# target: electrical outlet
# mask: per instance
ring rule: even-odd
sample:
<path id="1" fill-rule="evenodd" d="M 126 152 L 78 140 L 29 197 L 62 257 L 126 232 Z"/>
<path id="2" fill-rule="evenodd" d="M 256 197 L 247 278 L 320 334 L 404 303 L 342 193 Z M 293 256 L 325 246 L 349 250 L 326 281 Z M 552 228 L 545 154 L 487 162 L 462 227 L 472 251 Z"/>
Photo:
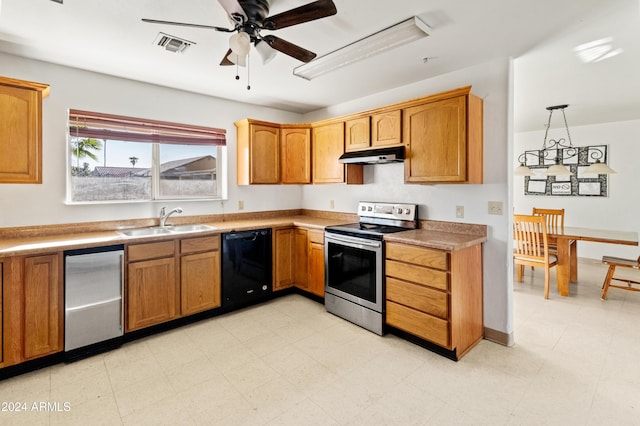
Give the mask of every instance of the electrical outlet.
<path id="1" fill-rule="evenodd" d="M 239 200 L 238 203 L 238 210 L 243 210 L 244 208 L 244 202 L 243 200 Z"/>
<path id="2" fill-rule="evenodd" d="M 456 206 L 456 218 L 464 218 L 464 206 Z"/>
<path id="3" fill-rule="evenodd" d="M 335 202 L 334 200 L 330 200 L 329 203 L 330 209 L 334 209 L 335 207 Z"/>
<path id="4" fill-rule="evenodd" d="M 503 203 L 498 201 L 489 201 L 488 204 L 488 213 L 492 215 L 503 215 Z"/>

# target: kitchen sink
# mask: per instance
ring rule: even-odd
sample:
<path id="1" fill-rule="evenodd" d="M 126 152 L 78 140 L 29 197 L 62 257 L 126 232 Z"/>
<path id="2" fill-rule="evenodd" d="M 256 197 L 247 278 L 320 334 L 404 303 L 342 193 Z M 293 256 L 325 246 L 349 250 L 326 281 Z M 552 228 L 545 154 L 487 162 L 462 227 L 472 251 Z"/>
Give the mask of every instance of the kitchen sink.
<path id="1" fill-rule="evenodd" d="M 178 225 L 174 226 L 170 225 L 165 227 L 157 227 L 159 226 L 139 228 L 117 231 L 122 235 L 129 237 L 135 237 L 148 236 L 195 232 L 218 229 L 215 227 L 202 224 L 189 224 L 187 225 Z"/>
<path id="2" fill-rule="evenodd" d="M 211 230 L 218 229 L 212 226 L 201 224 L 189 224 L 187 225 L 178 225 L 172 226 L 168 228 L 171 232 L 179 233 L 186 232 L 193 232 Z"/>
<path id="3" fill-rule="evenodd" d="M 167 228 L 155 227 L 149 227 L 145 228 L 140 228 L 117 231 L 121 234 L 125 236 L 132 237 L 144 236 L 161 235 L 169 234 L 173 233 Z"/>

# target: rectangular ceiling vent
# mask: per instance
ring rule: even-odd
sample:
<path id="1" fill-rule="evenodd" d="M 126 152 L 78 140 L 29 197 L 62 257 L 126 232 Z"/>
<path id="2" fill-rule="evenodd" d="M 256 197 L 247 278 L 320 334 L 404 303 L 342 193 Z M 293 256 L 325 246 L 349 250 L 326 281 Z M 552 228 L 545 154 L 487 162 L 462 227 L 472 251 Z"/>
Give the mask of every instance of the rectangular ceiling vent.
<path id="1" fill-rule="evenodd" d="M 156 38 L 155 43 L 157 45 L 164 48 L 166 50 L 175 53 L 180 53 L 184 52 L 187 48 L 193 44 L 197 43 L 190 41 L 174 36 L 160 32 Z"/>

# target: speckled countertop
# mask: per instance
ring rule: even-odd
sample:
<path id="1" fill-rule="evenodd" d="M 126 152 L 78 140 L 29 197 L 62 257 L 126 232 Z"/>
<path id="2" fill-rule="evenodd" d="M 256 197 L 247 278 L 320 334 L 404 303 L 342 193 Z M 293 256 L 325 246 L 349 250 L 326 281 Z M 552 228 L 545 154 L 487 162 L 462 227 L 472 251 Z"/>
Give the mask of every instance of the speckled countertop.
<path id="1" fill-rule="evenodd" d="M 9 228 L 0 229 L 0 257 L 35 254 L 63 250 L 77 249 L 117 244 L 125 244 L 149 242 L 214 235 L 226 232 L 266 228 L 284 228 L 294 226 L 321 230 L 328 226 L 357 221 L 357 216 L 345 214 L 300 214 L 272 217 L 257 214 L 252 217 L 231 218 L 231 220 L 207 220 L 195 222 L 215 227 L 215 229 L 202 231 L 134 237 L 128 237 L 122 234 L 116 229 L 99 229 L 106 227 L 101 224 L 96 225 L 94 230 L 89 226 L 80 226 L 72 224 L 56 226 L 57 232 L 51 232 L 51 227 Z M 457 250 L 486 241 L 486 225 L 471 225 L 448 222 L 421 221 L 421 229 L 385 235 L 385 241 L 411 244 L 446 250 Z M 135 227 L 153 226 L 157 223 L 136 221 L 134 226 L 124 221 L 119 230 Z"/>

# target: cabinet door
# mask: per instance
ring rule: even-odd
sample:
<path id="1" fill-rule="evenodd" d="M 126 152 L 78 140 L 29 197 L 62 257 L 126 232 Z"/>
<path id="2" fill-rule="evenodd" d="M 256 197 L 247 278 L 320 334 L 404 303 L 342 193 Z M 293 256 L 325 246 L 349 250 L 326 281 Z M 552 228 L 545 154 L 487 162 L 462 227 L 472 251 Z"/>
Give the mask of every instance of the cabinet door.
<path id="1" fill-rule="evenodd" d="M 279 128 L 262 125 L 250 124 L 250 141 L 249 145 L 250 155 L 250 184 L 275 184 L 279 183 Z"/>
<path id="2" fill-rule="evenodd" d="M 313 128 L 312 149 L 313 153 L 312 158 L 313 165 L 312 169 L 313 177 L 313 183 L 340 183 L 345 181 L 344 166 L 338 162 L 339 157 L 344 153 L 344 123 L 336 123 Z"/>
<path id="3" fill-rule="evenodd" d="M 319 296 L 324 297 L 324 279 L 325 275 L 324 270 L 324 245 L 314 242 L 310 242 L 309 247 L 309 267 L 308 290 L 312 293 Z"/>
<path id="4" fill-rule="evenodd" d="M 275 275 L 273 289 L 275 291 L 284 289 L 290 287 L 293 283 L 293 272 L 294 264 L 293 260 L 294 254 L 294 229 L 279 229 L 274 231 L 274 242 L 275 246 L 274 251 L 274 273 Z"/>
<path id="5" fill-rule="evenodd" d="M 171 320 L 177 316 L 177 293 L 175 269 L 175 257 L 129 263 L 128 268 L 127 313 L 127 332 Z"/>
<path id="6" fill-rule="evenodd" d="M 0 260 L 0 367 L 4 366 L 3 365 L 4 359 L 4 334 L 5 336 L 3 325 L 3 320 L 4 316 L 3 311 L 3 305 L 4 283 L 4 263 Z"/>
<path id="7" fill-rule="evenodd" d="M 295 285 L 296 287 L 307 290 L 308 286 L 308 244 L 307 229 L 296 229 L 294 235 L 294 256 L 293 260 L 294 268 L 293 272 Z"/>
<path id="8" fill-rule="evenodd" d="M 345 121 L 345 151 L 355 151 L 368 148 L 370 145 L 370 117 L 364 117 L 356 119 Z"/>
<path id="9" fill-rule="evenodd" d="M 26 360 L 61 351 L 63 344 L 63 284 L 60 274 L 60 256 L 56 254 L 26 257 L 24 263 L 24 356 Z"/>
<path id="10" fill-rule="evenodd" d="M 401 114 L 401 110 L 396 110 L 372 115 L 371 120 L 371 147 L 380 147 L 398 145 L 402 145 L 401 133 L 402 129 Z"/>
<path id="11" fill-rule="evenodd" d="M 38 91 L 3 85 L 3 78 L 0 79 L 0 183 L 42 183 L 42 166 L 41 155 L 42 145 L 41 138 L 42 132 L 41 127 L 42 114 L 41 110 L 42 98 L 42 93 Z"/>
<path id="12" fill-rule="evenodd" d="M 405 181 L 412 183 L 453 182 L 467 182 L 466 110 L 466 96 L 459 96 L 405 109 L 403 113 L 404 117 L 404 135 L 407 146 L 407 157 L 405 161 Z"/>
<path id="13" fill-rule="evenodd" d="M 188 315 L 222 306 L 221 305 L 220 268 L 220 255 L 219 251 L 212 251 L 202 253 L 187 255 L 181 257 L 181 315 Z"/>
<path id="14" fill-rule="evenodd" d="M 280 130 L 281 156 L 281 183 L 286 184 L 306 184 L 311 183 L 311 133 L 309 128 L 284 128 Z"/>

